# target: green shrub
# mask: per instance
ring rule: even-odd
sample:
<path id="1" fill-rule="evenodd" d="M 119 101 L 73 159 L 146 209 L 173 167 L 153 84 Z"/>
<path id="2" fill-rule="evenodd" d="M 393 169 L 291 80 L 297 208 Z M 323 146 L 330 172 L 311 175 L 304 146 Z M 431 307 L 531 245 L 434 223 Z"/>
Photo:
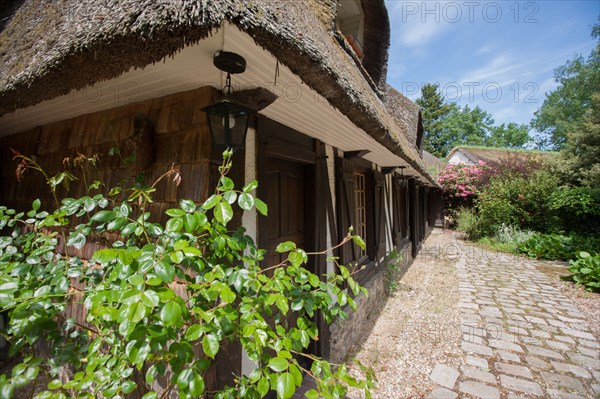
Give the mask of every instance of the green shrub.
<path id="1" fill-rule="evenodd" d="M 497 230 L 492 236 L 485 236 L 478 240 L 478 243 L 488 248 L 498 251 L 510 253 L 519 253 L 518 246 L 529 239 L 534 233 L 528 230 L 523 231 L 515 227 L 503 224 Z"/>
<path id="2" fill-rule="evenodd" d="M 466 234 L 467 238 L 470 240 L 476 240 L 482 237 L 480 227 L 479 218 L 476 213 L 472 208 L 459 208 L 456 213 L 456 229 Z"/>
<path id="3" fill-rule="evenodd" d="M 309 255 L 290 241 L 279 244 L 275 250 L 285 259 L 278 265 L 266 268 L 260 265 L 267 255 L 242 228 L 231 230 L 235 207 L 245 211 L 253 209 L 266 217 L 267 205 L 252 194 L 259 184 L 253 180 L 238 191 L 227 175 L 231 167 L 231 150 L 225 152 L 216 192 L 201 204 L 185 199 L 164 212 L 170 217 L 166 223 L 153 223 L 148 208 L 154 188 L 161 179 L 168 178 L 175 184 L 181 180 L 178 172 L 172 169 L 157 179 L 151 187 L 135 186 L 128 190 L 113 189 L 107 198 L 102 194 L 62 199 L 52 213 L 42 210 L 40 200 L 35 200 L 29 213 L 18 212 L 0 205 L 0 312 L 7 316 L 8 323 L 1 333 L 10 343 L 9 355 L 15 357 L 13 370 L 0 375 L 0 398 L 25 397 L 16 391 L 28 385 L 28 397 L 47 398 L 159 398 L 154 381 L 163 380 L 165 389 L 159 397 L 204 398 L 263 398 L 272 390 L 282 399 L 291 398 L 307 373 L 315 385 L 305 396 L 331 398 L 344 397 L 348 386 L 360 388 L 368 398 L 375 379 L 372 371 L 357 363 L 366 378 L 350 376 L 347 366 L 334 367 L 326 361 L 304 351 L 320 339 L 316 319 L 321 317 L 327 322 L 346 317 L 345 306 L 356 309 L 355 295 L 367 292 L 352 279 L 352 270 L 332 259 L 337 269 L 326 275 L 315 275 L 306 268 Z M 233 384 L 209 393 L 204 380 L 214 360 L 232 342 L 237 342 L 256 366 L 250 374 L 236 376 Z M 95 252 L 88 263 L 67 251 L 81 249 L 88 242 L 111 236 L 119 239 Z M 65 311 L 75 300 L 85 307 L 86 322 L 68 317 Z M 348 235 L 341 243 L 353 242 L 364 250 L 364 242 L 360 237 Z M 21 156 L 27 168 L 43 171 L 33 159 Z M 64 234 L 65 253 L 60 255 L 58 234 Z M 72 216 L 80 217 L 77 226 L 71 224 Z M 47 181 L 52 188 L 57 179 Z"/>
<path id="4" fill-rule="evenodd" d="M 491 183 L 480 194 L 477 204 L 481 233 L 486 236 L 491 236 L 503 225 L 518 227 L 524 230 L 532 230 L 542 232 L 553 232 L 559 229 L 559 220 L 553 213 L 550 206 L 550 199 L 552 194 L 558 186 L 558 179 L 546 171 L 537 171 L 528 178 L 516 177 L 506 179 L 492 178 Z"/>
<path id="5" fill-rule="evenodd" d="M 560 218 L 562 227 L 566 231 L 572 231 L 581 234 L 594 234 L 600 232 L 600 188 L 582 187 L 571 187 L 569 188 L 560 189 L 552 193 L 550 200 L 550 207 L 554 212 Z"/>
<path id="6" fill-rule="evenodd" d="M 494 238 L 498 241 L 502 243 L 509 244 L 514 244 L 515 248 L 522 243 L 528 240 L 534 233 L 529 230 L 522 230 L 516 227 L 504 224 L 502 224 L 498 229 L 494 235 Z"/>
<path id="7" fill-rule="evenodd" d="M 588 251 L 594 253 L 600 253 L 600 237 L 588 237 L 573 235 L 568 236 L 553 234 L 534 234 L 519 246 L 519 251 L 534 259 L 563 260 L 568 260 L 575 259 L 580 251 Z"/>
<path id="8" fill-rule="evenodd" d="M 585 287 L 585 289 L 589 291 L 600 292 L 600 255 L 592 255 L 587 252 L 583 251 L 577 254 L 577 260 L 570 260 L 570 266 L 568 269 L 573 275 L 563 277 L 563 279 L 573 281 L 577 284 Z"/>

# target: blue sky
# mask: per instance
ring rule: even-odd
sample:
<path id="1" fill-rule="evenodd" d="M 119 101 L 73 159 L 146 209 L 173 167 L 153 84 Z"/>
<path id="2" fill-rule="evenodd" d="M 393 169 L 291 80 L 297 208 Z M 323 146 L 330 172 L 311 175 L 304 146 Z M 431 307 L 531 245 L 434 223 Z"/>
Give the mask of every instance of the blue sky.
<path id="1" fill-rule="evenodd" d="M 392 28 L 388 78 L 388 82 L 413 100 L 420 96 L 420 85 L 429 82 L 438 82 L 448 100 L 473 107 L 478 105 L 492 115 L 497 124 L 511 122 L 528 123 L 545 98 L 544 93 L 556 87 L 553 78 L 553 70 L 578 54 L 588 55 L 596 43 L 589 33 L 600 14 L 600 0 L 494 1 L 413 1 L 386 0 Z"/>

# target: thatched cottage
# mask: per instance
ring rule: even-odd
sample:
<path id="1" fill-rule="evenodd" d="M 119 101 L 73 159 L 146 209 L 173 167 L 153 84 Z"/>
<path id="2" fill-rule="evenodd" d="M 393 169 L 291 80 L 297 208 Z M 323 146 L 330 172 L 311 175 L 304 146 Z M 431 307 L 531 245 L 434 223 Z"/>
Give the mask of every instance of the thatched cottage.
<path id="1" fill-rule="evenodd" d="M 233 158 L 237 183 L 257 178 L 260 184 L 259 194 L 271 209 L 268 220 L 247 211 L 236 218 L 263 248 L 270 249 L 279 242 L 291 239 L 307 249 L 325 248 L 343 238 L 351 224 L 368 242 L 365 253 L 350 245 L 339 254 L 344 262 L 354 261 L 367 265 L 358 279 L 372 291 L 368 298 L 359 298 L 360 308 L 347 322 L 329 327 L 322 322 L 318 353 L 334 360 L 342 359 L 355 341 L 374 306 L 384 296 L 382 282 L 388 255 L 395 249 L 403 254 L 406 266 L 419 249 L 437 214 L 439 193 L 437 184 L 427 172 L 421 154 L 422 127 L 419 108 L 385 83 L 391 29 L 383 0 L 298 0 L 294 1 L 178 0 L 10 0 L 0 5 L 0 114 L 1 204 L 16 207 L 50 196 L 40 178 L 33 175 L 18 184 L 10 147 L 34 158 L 51 173 L 62 169 L 62 159 L 80 154 L 101 154 L 100 161 L 89 180 L 102 179 L 108 187 L 133 173 L 142 173 L 150 182 L 173 164 L 182 172 L 182 185 L 159 185 L 151 211 L 159 215 L 183 198 L 205 200 L 212 186 L 222 149 L 214 145 L 204 107 L 216 102 L 227 80 L 226 66 L 216 67 L 215 54 L 232 53 L 245 59 L 246 69 L 230 76 L 234 94 L 251 112 L 245 141 Z M 144 145 L 133 168 L 108 155 L 110 148 L 140 139 Z M 229 349 L 221 371 L 247 372 L 252 366 L 235 347 Z M 333 267 L 323 258 L 316 259 L 311 266 L 316 272 L 325 272 Z M 70 196 L 84 193 L 81 184 L 73 185 Z M 224 381 L 232 374 L 217 371 L 214 379 Z"/>
<path id="2" fill-rule="evenodd" d="M 515 157 L 524 159 L 541 160 L 547 159 L 556 155 L 558 153 L 550 151 L 530 150 L 515 148 L 507 148 L 476 146 L 465 146 L 454 147 L 449 153 L 446 158 L 447 164 L 461 164 L 474 165 L 480 162 L 491 163 L 496 163 L 503 160 L 507 160 Z"/>

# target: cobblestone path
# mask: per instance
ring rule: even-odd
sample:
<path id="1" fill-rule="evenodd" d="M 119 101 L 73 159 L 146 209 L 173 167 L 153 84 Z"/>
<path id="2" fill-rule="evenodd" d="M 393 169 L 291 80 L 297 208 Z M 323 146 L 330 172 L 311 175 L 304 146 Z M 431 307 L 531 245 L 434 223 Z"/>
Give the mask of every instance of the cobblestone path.
<path id="1" fill-rule="evenodd" d="M 532 261 L 519 257 L 487 252 L 457 240 L 453 241 L 459 287 L 459 306 L 463 337 L 461 345 L 464 357 L 463 365 L 456 367 L 449 367 L 441 363 L 436 364 L 429 377 L 436 386 L 428 395 L 428 399 L 463 398 L 507 399 L 526 398 L 600 398 L 600 344 L 591 333 L 584 317 L 569 300 L 550 284 L 546 275 L 536 269 Z"/>

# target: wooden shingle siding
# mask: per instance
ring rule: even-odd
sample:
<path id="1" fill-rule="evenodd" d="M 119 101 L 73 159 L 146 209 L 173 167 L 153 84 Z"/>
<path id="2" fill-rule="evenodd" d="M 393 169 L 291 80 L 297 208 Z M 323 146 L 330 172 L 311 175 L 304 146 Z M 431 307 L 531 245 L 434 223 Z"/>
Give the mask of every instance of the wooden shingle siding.
<path id="1" fill-rule="evenodd" d="M 97 166 L 88 169 L 87 181 L 101 180 L 107 188 L 117 185 L 126 179 L 133 180 L 138 173 L 143 173 L 148 184 L 167 171 L 172 165 L 180 170 L 183 182 L 179 187 L 165 180 L 158 184 L 154 197 L 155 203 L 152 210 L 166 209 L 175 205 L 181 198 L 189 198 L 200 201 L 206 198 L 210 185 L 210 172 L 212 155 L 211 140 L 205 116 L 199 109 L 213 101 L 214 89 L 207 87 L 189 91 L 56 122 L 33 129 L 28 132 L 0 138 L 1 181 L 0 200 L 8 206 L 24 210 L 35 198 L 41 198 L 44 208 L 49 209 L 54 206 L 50 191 L 39 173 L 29 171 L 22 182 L 16 182 L 15 171 L 19 161 L 12 160 L 11 147 L 28 157 L 33 157 L 51 176 L 65 169 L 79 177 L 80 171 L 76 168 L 66 168 L 63 163 L 64 158 L 73 158 L 80 153 L 89 156 L 96 154 L 100 157 Z M 134 123 L 136 117 L 146 118 L 148 124 L 142 123 L 142 129 L 153 129 L 152 143 L 142 142 L 143 147 L 133 145 Z M 83 181 L 72 182 L 69 192 L 62 188 L 58 189 L 59 198 L 67 196 L 81 196 L 86 194 Z M 118 156 L 108 156 L 110 148 L 118 146 L 124 159 L 135 151 L 138 159 L 131 165 L 124 166 Z M 151 146 L 155 146 L 154 151 L 148 150 Z"/>

